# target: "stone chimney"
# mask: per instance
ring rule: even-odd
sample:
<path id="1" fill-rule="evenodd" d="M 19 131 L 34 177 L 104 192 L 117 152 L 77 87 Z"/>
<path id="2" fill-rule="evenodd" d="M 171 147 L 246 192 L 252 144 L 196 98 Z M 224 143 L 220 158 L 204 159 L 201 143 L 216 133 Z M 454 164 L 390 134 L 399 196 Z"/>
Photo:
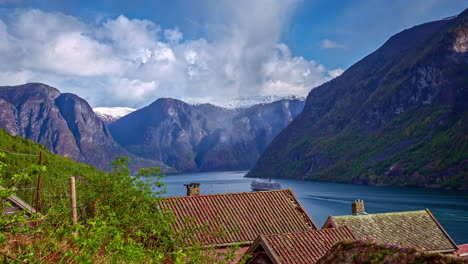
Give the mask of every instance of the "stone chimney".
<path id="1" fill-rule="evenodd" d="M 189 184 L 184 184 L 185 187 L 186 185 L 187 191 L 187 196 L 195 196 L 200 194 L 200 183 L 191 183 Z"/>
<path id="2" fill-rule="evenodd" d="M 362 200 L 354 200 L 356 201 L 352 203 L 352 214 L 355 215 L 367 215 L 366 211 L 365 213 L 364 201 Z"/>

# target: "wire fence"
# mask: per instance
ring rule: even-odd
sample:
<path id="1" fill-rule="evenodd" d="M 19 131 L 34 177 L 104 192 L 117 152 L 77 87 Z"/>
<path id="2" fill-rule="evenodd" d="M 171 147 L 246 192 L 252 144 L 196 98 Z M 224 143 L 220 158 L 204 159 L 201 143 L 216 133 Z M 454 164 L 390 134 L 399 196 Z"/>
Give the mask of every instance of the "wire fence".
<path id="1" fill-rule="evenodd" d="M 80 177 L 76 175 L 41 172 L 40 184 L 38 179 L 38 175 L 33 175 L 28 181 L 28 183 L 22 182 L 11 182 L 10 186 L 5 186 L 14 191 L 15 195 L 22 198 L 22 200 L 33 207 L 40 209 L 41 208 L 49 208 L 57 202 L 57 199 L 70 198 L 69 181 L 69 177 Z M 0 148 L 0 153 L 4 153 L 8 155 L 39 157 L 37 161 L 31 161 L 30 164 L 42 164 L 42 153 L 36 154 L 16 152 Z M 14 174 L 23 173 L 28 173 L 33 167 L 17 168 L 8 168 L 3 171 L 3 177 L 12 179 Z"/>
<path id="2" fill-rule="evenodd" d="M 70 177 L 75 177 L 79 183 L 84 177 L 83 175 L 64 174 L 53 172 L 41 172 L 40 182 L 39 179 L 39 175 L 35 174 L 30 176 L 27 181 L 13 182 L 12 180 L 10 186 L 5 186 L 12 190 L 16 196 L 20 197 L 24 202 L 28 204 L 33 208 L 39 209 L 38 212 L 47 211 L 55 206 L 62 206 L 65 204 L 70 203 L 71 198 L 70 181 Z M 99 200 L 91 201 L 77 203 L 77 208 L 80 215 L 79 218 L 86 222 L 89 213 L 94 211 Z M 4 153 L 8 156 L 9 155 L 26 156 L 40 158 L 36 161 L 28 161 L 25 163 L 36 164 L 42 164 L 42 154 L 21 153 L 3 149 L 0 148 L 0 153 Z M 7 178 L 13 178 L 14 174 L 23 172 L 26 173 L 33 167 L 18 168 L 11 164 L 8 167 L 2 171 L 3 175 L 0 176 Z"/>
<path id="3" fill-rule="evenodd" d="M 24 153 L 20 153 L 9 151 L 4 149 L 0 149 L 0 152 L 3 152 L 15 155 L 24 156 L 32 156 L 39 157 L 40 155 L 41 154 L 36 154 Z"/>

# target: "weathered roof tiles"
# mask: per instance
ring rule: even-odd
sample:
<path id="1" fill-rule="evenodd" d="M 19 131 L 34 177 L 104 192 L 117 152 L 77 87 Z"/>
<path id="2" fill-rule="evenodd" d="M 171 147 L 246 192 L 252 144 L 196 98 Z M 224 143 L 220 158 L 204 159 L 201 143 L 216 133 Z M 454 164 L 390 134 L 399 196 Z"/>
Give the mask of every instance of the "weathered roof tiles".
<path id="1" fill-rule="evenodd" d="M 293 264 L 314 264 L 322 257 L 338 242 L 347 239 L 355 239 L 354 235 L 351 233 L 347 227 L 341 227 L 339 228 L 326 229 L 318 230 L 283 234 L 265 235 L 259 236 L 245 254 L 254 256 L 248 263 L 270 263 Z"/>
<path id="2" fill-rule="evenodd" d="M 160 207 L 172 210 L 176 217 L 175 228 L 182 232 L 197 226 L 205 226 L 204 230 L 195 232 L 196 240 L 205 245 L 211 245 L 224 246 L 237 243 L 242 244 L 250 244 L 260 235 L 306 231 L 318 229 L 314 222 L 308 215 L 291 189 L 259 192 L 252 192 L 188 196 L 165 198 L 161 200 Z"/>
<path id="3" fill-rule="evenodd" d="M 402 212 L 384 213 L 360 215 L 330 216 L 325 223 L 323 228 L 338 227 L 346 225 L 357 238 L 362 239 L 371 238 L 380 243 L 387 244 L 397 244 L 403 246 L 415 247 L 435 252 L 451 252 L 457 250 L 457 246 L 436 219 L 428 209 L 427 210 Z"/>

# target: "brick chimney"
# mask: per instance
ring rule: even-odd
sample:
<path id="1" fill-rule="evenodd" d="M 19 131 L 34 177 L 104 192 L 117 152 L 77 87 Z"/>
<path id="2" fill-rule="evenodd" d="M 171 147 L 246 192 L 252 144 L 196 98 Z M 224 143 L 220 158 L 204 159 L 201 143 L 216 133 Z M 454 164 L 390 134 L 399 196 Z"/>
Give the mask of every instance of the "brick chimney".
<path id="1" fill-rule="evenodd" d="M 191 183 L 189 184 L 184 184 L 185 187 L 186 185 L 187 191 L 187 196 L 195 196 L 200 194 L 200 183 Z"/>
<path id="2" fill-rule="evenodd" d="M 362 200 L 354 200 L 356 201 L 352 203 L 352 214 L 355 215 L 367 215 L 366 211 L 365 213 L 364 201 Z"/>

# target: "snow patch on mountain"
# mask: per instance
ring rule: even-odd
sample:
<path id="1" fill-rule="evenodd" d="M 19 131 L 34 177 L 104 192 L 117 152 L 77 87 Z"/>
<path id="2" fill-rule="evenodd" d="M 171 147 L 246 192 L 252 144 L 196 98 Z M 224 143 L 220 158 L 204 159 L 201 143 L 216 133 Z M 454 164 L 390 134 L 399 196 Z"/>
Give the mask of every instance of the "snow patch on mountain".
<path id="1" fill-rule="evenodd" d="M 94 111 L 98 117 L 108 125 L 113 122 L 114 122 L 124 116 L 138 109 L 136 109 L 131 108 L 127 107 L 97 107 L 92 109 L 94 110 Z"/>
<path id="2" fill-rule="evenodd" d="M 219 104 L 219 106 L 229 109 L 239 109 L 248 108 L 258 104 L 263 104 L 270 103 L 281 100 L 295 100 L 304 101 L 307 99 L 306 98 L 302 96 L 292 95 L 270 95 L 266 96 L 241 96 L 222 104 Z"/>

